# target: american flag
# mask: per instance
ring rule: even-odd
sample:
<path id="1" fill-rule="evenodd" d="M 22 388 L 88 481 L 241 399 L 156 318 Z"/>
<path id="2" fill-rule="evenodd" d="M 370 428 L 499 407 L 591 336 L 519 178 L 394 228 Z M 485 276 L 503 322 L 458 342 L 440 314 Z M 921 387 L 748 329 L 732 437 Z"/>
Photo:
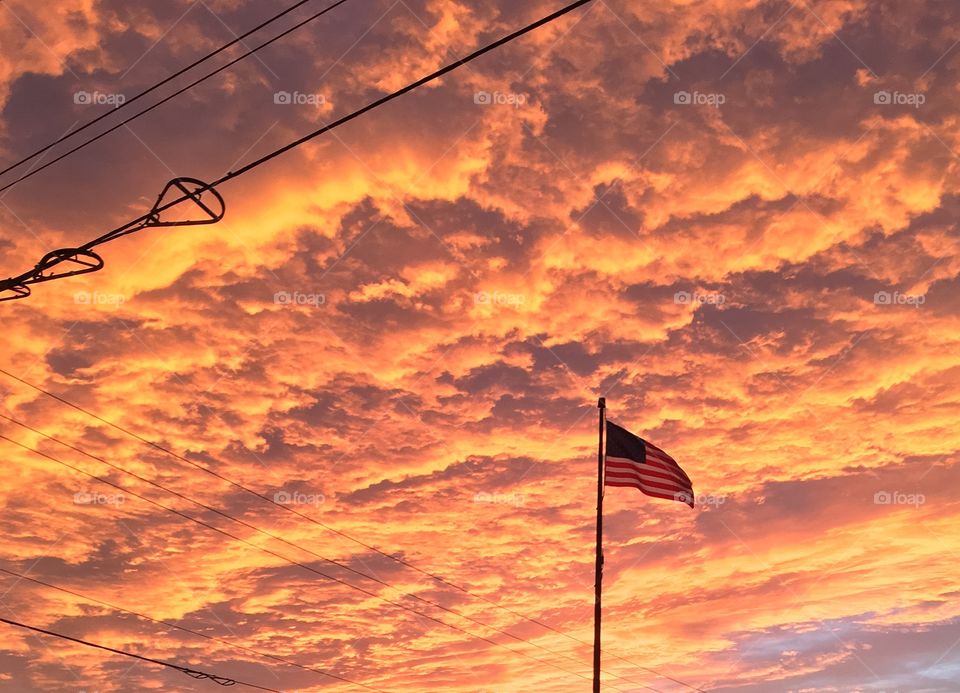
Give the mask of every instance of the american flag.
<path id="1" fill-rule="evenodd" d="M 691 480 L 675 461 L 664 451 L 615 424 L 607 421 L 606 428 L 607 433 L 604 482 L 605 486 L 635 487 L 648 496 L 683 502 L 694 508 L 694 494 Z"/>

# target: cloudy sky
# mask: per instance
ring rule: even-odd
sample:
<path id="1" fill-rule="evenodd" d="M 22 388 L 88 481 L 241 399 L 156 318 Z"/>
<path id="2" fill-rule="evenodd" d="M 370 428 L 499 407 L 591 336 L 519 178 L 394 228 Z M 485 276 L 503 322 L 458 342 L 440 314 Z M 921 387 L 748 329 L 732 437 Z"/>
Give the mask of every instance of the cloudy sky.
<path id="1" fill-rule="evenodd" d="M 228 211 L 217 225 L 147 229 L 102 246 L 103 271 L 34 286 L 31 298 L 1 304 L 0 617 L 283 691 L 583 692 L 591 675 L 597 396 L 607 397 L 610 418 L 670 452 L 695 481 L 697 509 L 616 487 L 605 496 L 604 690 L 747 693 L 790 691 L 960 691 L 960 501 L 960 268 L 958 232 L 960 9 L 951 3 L 898 0 L 596 0 L 561 20 L 220 187 Z M 0 276 L 19 275 L 52 249 L 77 246 L 149 211 L 165 183 L 177 175 L 211 181 L 563 5 L 563 0 L 352 0 L 0 195 Z M 102 114 L 108 118 L 0 178 L 3 186 L 327 6 L 313 0 L 189 74 L 113 114 L 120 103 L 293 4 L 293 0 L 4 0 L 0 6 L 0 169 Z M 0 623 L 0 691 L 219 691 L 211 682 Z"/>

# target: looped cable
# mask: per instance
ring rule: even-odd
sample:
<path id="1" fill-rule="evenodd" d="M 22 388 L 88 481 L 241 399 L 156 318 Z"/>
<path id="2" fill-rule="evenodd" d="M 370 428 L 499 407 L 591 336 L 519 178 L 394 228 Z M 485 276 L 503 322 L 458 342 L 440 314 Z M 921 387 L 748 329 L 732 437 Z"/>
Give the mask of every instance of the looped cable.
<path id="1" fill-rule="evenodd" d="M 158 197 L 156 202 L 150 211 L 144 226 L 149 227 L 161 227 L 203 225 L 216 223 L 222 219 L 225 213 L 225 202 L 222 196 L 209 184 L 197 179 L 186 177 L 178 177 L 168 182 Z M 188 201 L 192 202 L 205 216 L 199 219 L 161 220 L 161 213 Z M 169 191 L 175 187 L 184 195 L 171 204 L 164 204 L 164 199 Z M 213 199 L 213 204 L 208 204 L 202 198 L 204 194 L 209 194 Z"/>
<path id="2" fill-rule="evenodd" d="M 12 284 L 0 287 L 0 302 L 17 300 L 29 297 L 32 293 L 29 287 L 24 284 Z"/>
<path id="3" fill-rule="evenodd" d="M 104 261 L 100 256 L 91 250 L 83 248 L 65 248 L 49 252 L 41 259 L 33 269 L 23 275 L 0 282 L 0 302 L 23 299 L 30 296 L 32 292 L 29 285 L 98 271 L 104 267 Z M 73 266 L 59 271 L 53 269 L 65 263 L 69 263 Z"/>
<path id="4" fill-rule="evenodd" d="M 224 199 L 215 189 L 219 185 L 245 174 L 294 149 L 426 85 L 439 79 L 488 53 L 516 40 L 588 4 L 593 0 L 575 0 L 564 7 L 475 50 L 471 53 L 450 63 L 327 124 L 235 170 L 231 171 L 209 184 L 191 178 L 176 178 L 169 182 L 150 212 L 84 245 L 85 250 L 151 226 L 173 226 L 211 224 L 221 220 L 225 210 Z M 198 219 L 162 220 L 161 213 L 186 201 L 192 201 L 205 216 Z M 5 293 L 18 298 L 23 297 L 18 289 L 30 279 L 38 280 L 32 271 L 0 282 L 0 298 Z M 183 197 L 164 203 L 163 198 L 173 186 L 185 193 Z M 200 198 L 209 191 L 216 203 L 210 206 Z M 346 1 L 340 0 L 319 13 L 327 12 Z"/>
<path id="5" fill-rule="evenodd" d="M 217 223 L 224 217 L 226 206 L 224 199 L 212 184 L 193 178 L 179 177 L 171 180 L 166 184 L 148 213 L 80 247 L 58 249 L 48 253 L 30 270 L 18 276 L 0 280 L 0 302 L 22 299 L 31 295 L 30 284 L 45 282 L 98 271 L 104 267 L 104 260 L 91 248 L 150 227 L 164 227 L 206 225 Z M 175 208 L 182 210 L 183 203 L 193 203 L 193 217 L 188 216 L 178 219 L 163 219 L 162 215 Z M 171 199 L 165 200 L 172 189 L 175 194 Z M 55 269 L 68 262 L 67 268 Z"/>
<path id="6" fill-rule="evenodd" d="M 175 668 L 179 671 L 197 680 L 209 680 L 223 687 L 228 687 L 238 685 L 236 680 L 183 667 L 176 666 Z"/>
<path id="7" fill-rule="evenodd" d="M 65 248 L 52 251 L 46 254 L 35 267 L 31 278 L 24 281 L 25 284 L 44 282 L 98 271 L 104 267 L 104 261 L 100 256 L 91 250 L 82 248 Z M 73 263 L 76 267 L 58 272 L 50 272 L 53 268 L 64 263 Z"/>
<path id="8" fill-rule="evenodd" d="M 214 675 L 206 677 L 211 680 L 215 683 L 222 686 L 227 687 L 237 685 L 237 682 L 233 680 Z"/>

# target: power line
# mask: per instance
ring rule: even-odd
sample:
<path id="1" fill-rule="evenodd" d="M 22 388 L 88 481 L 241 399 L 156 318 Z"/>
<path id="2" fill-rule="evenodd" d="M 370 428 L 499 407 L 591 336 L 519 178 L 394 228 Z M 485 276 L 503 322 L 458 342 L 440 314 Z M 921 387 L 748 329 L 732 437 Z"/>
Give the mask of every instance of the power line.
<path id="1" fill-rule="evenodd" d="M 0 301 L 26 298 L 32 292 L 28 285 L 101 270 L 104 262 L 92 249 L 97 246 L 153 226 L 176 226 L 185 223 L 215 223 L 223 217 L 223 201 L 215 187 L 238 177 L 299 146 L 446 75 L 486 54 L 568 14 L 593 0 L 577 0 L 572 3 L 456 61 L 306 135 L 234 171 L 229 172 L 210 184 L 193 179 L 176 179 L 167 184 L 153 208 L 145 214 L 77 248 L 68 248 L 49 252 L 33 269 L 0 282 L 0 293 L 9 292 L 8 296 L 0 296 Z M 203 222 L 160 222 L 160 215 L 165 211 L 186 201 L 194 202 L 210 215 L 211 219 Z M 201 196 L 210 191 L 219 201 L 221 208 L 219 215 L 215 214 L 202 203 Z M 164 194 L 175 184 L 185 193 L 180 197 L 164 203 Z M 66 262 L 72 262 L 82 268 L 62 272 L 43 274 Z M 179 183 L 185 180 L 197 186 L 189 190 Z"/>
<path id="2" fill-rule="evenodd" d="M 38 167 L 27 172 L 0 188 L 0 193 L 30 178 L 78 151 L 97 141 L 120 128 L 125 126 L 199 84 L 231 67 L 235 64 L 309 23 L 321 17 L 349 0 L 339 0 L 332 5 L 303 20 L 276 36 L 264 42 L 213 71 L 197 79 L 150 106 L 129 117 Z M 100 118 L 113 113 L 109 112 Z M 157 87 L 151 87 L 150 91 Z"/>
<path id="3" fill-rule="evenodd" d="M 149 479 L 71 444 L 57 438 L 7 415 L 0 414 L 1 418 L 74 451 L 168 493 L 232 521 L 256 532 L 350 572 L 396 591 L 405 596 L 499 633 L 519 642 L 533 646 L 549 654 L 562 657 L 580 665 L 580 659 L 555 651 L 472 617 L 462 612 L 414 594 L 408 593 L 381 579 L 324 556 L 300 545 L 213 507 L 207 505 L 155 481 Z M 623 678 L 608 672 L 604 672 L 616 678 Z"/>
<path id="4" fill-rule="evenodd" d="M 299 517 L 336 535 L 340 536 L 374 552 L 468 595 L 490 604 L 526 621 L 542 627 L 579 644 L 590 644 L 557 628 L 502 605 L 495 601 L 477 594 L 417 566 L 403 559 L 385 552 L 342 531 L 332 527 L 288 505 L 283 504 L 190 459 L 173 451 L 68 400 L 0 368 L 0 373 L 90 417 L 144 444 L 210 475 L 234 487 Z M 603 651 L 603 653 L 636 668 L 702 693 L 703 689 L 649 667 L 637 664 L 615 653 Z M 0 413 L 0 417 L 5 419 L 110 466 L 114 465 L 81 449 L 59 440 Z M 140 479 L 148 483 L 155 483 L 145 479 Z M 176 495 L 181 495 L 174 491 L 168 491 Z M 309 550 L 298 547 L 310 554 Z M 136 476 L 133 472 L 126 472 Z M 487 627 L 493 627 L 480 623 Z"/>
<path id="5" fill-rule="evenodd" d="M 104 263 L 91 249 L 98 245 L 158 224 L 160 213 L 188 200 L 198 204 L 213 217 L 211 224 L 222 218 L 222 207 L 219 217 L 201 204 L 200 197 L 209 190 L 223 202 L 214 188 L 259 166 L 327 132 L 449 73 L 489 52 L 565 15 L 586 4 L 592 0 L 578 0 L 573 3 L 514 32 L 380 99 L 236 170 L 229 172 L 212 183 L 197 182 L 199 187 L 189 190 L 178 184 L 185 195 L 168 203 L 163 203 L 163 192 L 152 211 L 78 248 L 55 251 L 47 255 L 32 271 L 0 283 L 0 291 L 13 291 L 15 295 L 2 300 L 29 296 L 28 284 L 101 269 Z M 77 257 L 86 254 L 99 261 L 99 265 L 87 270 L 54 276 L 42 276 L 42 272 L 66 261 L 78 262 Z M 130 434 L 142 441 L 242 489 L 317 524 L 322 524 L 303 514 L 236 483 L 136 435 Z M 670 677 L 664 677 L 695 690 L 700 690 Z M 420 572 L 446 583 L 443 579 L 416 568 Z M 183 178 L 168 184 L 166 190 Z M 167 222 L 167 225 L 178 225 L 178 222 Z M 584 642 L 560 633 L 579 642 Z M 117 428 L 113 423 L 103 421 Z M 644 668 L 652 673 L 660 673 Z"/>
<path id="6" fill-rule="evenodd" d="M 0 567 L 0 571 L 14 577 L 65 593 L 114 610 L 119 612 L 126 613 L 157 624 L 180 630 L 184 632 L 265 658 L 276 661 L 308 671 L 321 674 L 339 681 L 380 693 L 386 692 L 362 683 L 281 657 L 217 637 L 213 636 L 170 622 L 154 618 L 144 614 L 47 582 L 4 568 Z"/>
<path id="7" fill-rule="evenodd" d="M 486 643 L 585 680 L 591 680 L 591 678 L 508 646 L 450 623 L 351 583 L 323 572 L 307 564 L 290 558 L 272 550 L 255 544 L 223 529 L 146 497 L 127 488 L 63 461 L 49 454 L 1 434 L 0 440 L 4 440 L 14 445 L 118 490 L 218 533 L 287 563 L 304 569 L 319 576 L 332 581 L 390 605 L 421 617 Z M 608 683 L 604 685 L 620 692 L 620 689 Z M 482 623 L 486 627 L 497 630 L 491 626 Z M 301 548 L 305 552 L 314 553 L 306 549 Z"/>
<path id="8" fill-rule="evenodd" d="M 46 635 L 69 641 L 86 646 L 133 658 L 150 663 L 173 669 L 199 680 L 208 680 L 225 687 L 239 685 L 271 693 L 282 693 L 282 691 L 253 684 L 237 679 L 225 677 L 161 660 L 143 656 L 66 635 L 9 619 L 0 617 L 0 622 Z"/>
<path id="9" fill-rule="evenodd" d="M 385 557 L 464 594 L 487 603 L 525 621 L 544 628 L 579 644 L 586 645 L 592 644 L 535 618 L 531 617 L 470 590 L 396 556 L 385 552 L 354 537 L 301 513 L 296 514 L 331 532 Z M 601 649 L 602 653 L 634 667 L 701 693 L 705 693 L 700 688 L 648 667 L 637 664 L 617 654 Z"/>
<path id="10" fill-rule="evenodd" d="M 311 0 L 301 0 L 289 8 L 273 16 L 227 43 L 191 63 L 120 104 L 113 109 L 104 113 L 46 145 L 0 171 L 1 176 L 61 143 L 69 139 L 122 109 L 128 107 L 142 97 L 154 91 L 240 42 L 244 39 L 264 28 L 305 4 Z"/>

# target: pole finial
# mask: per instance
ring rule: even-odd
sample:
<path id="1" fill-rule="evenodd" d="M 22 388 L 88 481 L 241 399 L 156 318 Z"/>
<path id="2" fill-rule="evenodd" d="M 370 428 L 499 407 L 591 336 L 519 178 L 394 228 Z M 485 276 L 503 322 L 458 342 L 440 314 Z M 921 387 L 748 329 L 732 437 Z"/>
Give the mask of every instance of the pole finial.
<path id="1" fill-rule="evenodd" d="M 605 397 L 600 397 L 598 401 L 598 409 L 605 409 L 606 405 L 606 401 Z"/>

